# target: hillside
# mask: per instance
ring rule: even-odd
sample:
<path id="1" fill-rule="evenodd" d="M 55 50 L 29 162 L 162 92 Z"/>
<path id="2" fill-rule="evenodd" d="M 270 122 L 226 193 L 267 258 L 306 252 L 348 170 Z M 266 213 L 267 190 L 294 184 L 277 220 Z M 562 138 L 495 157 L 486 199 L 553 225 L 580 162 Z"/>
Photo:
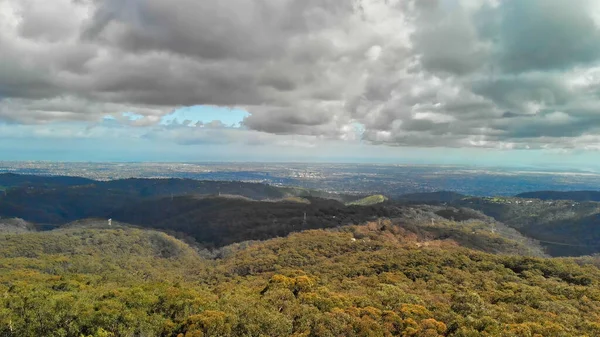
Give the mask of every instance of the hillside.
<path id="1" fill-rule="evenodd" d="M 368 206 L 379 204 L 384 202 L 388 200 L 388 198 L 382 195 L 377 194 L 379 195 L 371 195 L 364 198 L 345 203 L 347 204 L 345 205 Z"/>
<path id="2" fill-rule="evenodd" d="M 0 196 L 0 216 L 4 218 L 20 218 L 35 225 L 36 229 L 47 230 L 79 219 L 96 218 L 113 218 L 145 227 L 163 230 L 173 234 L 180 233 L 212 248 L 243 241 L 267 239 L 306 229 L 328 228 L 349 224 L 358 224 L 380 217 L 402 217 L 402 209 L 411 205 L 428 204 L 456 208 L 453 214 L 436 213 L 449 220 L 463 221 L 469 219 L 467 208 L 478 210 L 542 243 L 549 254 L 556 256 L 588 255 L 600 252 L 600 227 L 596 225 L 600 217 L 600 203 L 513 198 L 474 198 L 451 192 L 422 193 L 403 196 L 400 200 L 387 201 L 380 194 L 361 199 L 355 196 L 340 195 L 292 187 L 279 187 L 253 183 L 204 181 L 184 179 L 127 179 L 101 182 L 81 178 L 24 176 L 3 173 L 0 177 L 5 190 Z M 340 200 L 321 199 L 321 196 Z M 9 226 L 3 225 L 3 230 L 8 230 Z M 308 215 L 305 224 L 304 211 Z M 16 226 L 10 226 L 11 230 L 17 230 Z"/>
<path id="3" fill-rule="evenodd" d="M 2 257 L 42 257 L 46 255 L 56 255 L 77 257 L 84 255 L 96 256 L 116 261 L 121 258 L 131 259 L 137 257 L 146 257 L 185 260 L 192 257 L 196 254 L 188 245 L 166 234 L 156 231 L 133 228 L 123 225 L 116 225 L 111 229 L 92 226 L 75 226 L 68 228 L 42 232 L 20 233 L 9 233 L 0 235 Z"/>
<path id="4" fill-rule="evenodd" d="M 393 219 L 392 224 L 417 234 L 421 237 L 431 240 L 451 240 L 465 247 L 495 254 L 511 254 L 525 256 L 544 257 L 548 256 L 539 242 L 523 235 L 514 229 L 492 219 L 478 214 L 473 214 L 468 218 L 464 215 L 463 219 L 459 220 L 449 215 L 459 213 L 463 211 L 450 208 L 433 207 L 433 209 L 422 207 L 406 209 L 407 211 L 401 219 Z M 468 209 L 469 213 L 476 212 Z"/>
<path id="5" fill-rule="evenodd" d="M 523 198 L 531 198 L 543 200 L 570 200 L 582 202 L 585 201 L 600 201 L 600 191 L 537 191 L 535 192 L 531 192 L 523 193 L 516 195 L 516 197 Z"/>
<path id="6" fill-rule="evenodd" d="M 466 207 L 478 210 L 532 238 L 540 241 L 552 256 L 567 256 L 588 255 L 600 252 L 600 228 L 597 224 L 600 217 L 600 203 L 592 202 L 578 202 L 562 200 L 550 201 L 544 201 L 537 199 L 526 199 L 506 197 L 500 198 L 466 198 L 452 204 L 456 206 Z"/>
<path id="7" fill-rule="evenodd" d="M 0 214 L 22 217 L 26 220 L 35 222 L 38 229 L 45 230 L 55 228 L 61 223 L 71 227 L 82 219 L 99 218 L 102 225 L 108 218 L 136 225 L 141 228 L 157 229 L 178 237 L 189 243 L 211 249 L 239 242 L 269 239 L 308 229 L 332 228 L 352 224 L 360 224 L 382 217 L 393 218 L 395 222 L 409 220 L 413 210 L 404 206 L 397 207 L 385 201 L 385 197 L 376 195 L 345 204 L 336 200 L 319 198 L 314 196 L 337 196 L 342 199 L 351 197 L 291 187 L 274 187 L 269 185 L 232 182 L 199 181 L 180 179 L 128 179 L 69 186 L 51 185 L 47 179 L 77 183 L 69 177 L 42 177 L 36 180 L 28 176 L 4 175 L 16 182 L 32 181 L 38 184 L 13 187 L 4 195 L 0 195 Z M 433 231 L 440 236 L 463 238 L 457 241 L 479 250 L 487 244 L 494 248 L 493 240 L 483 239 L 464 239 L 464 230 L 452 225 Z M 470 220 L 474 214 L 461 215 L 462 210 L 425 209 L 420 216 L 426 224 L 433 216 L 458 221 Z M 538 256 L 544 255 L 537 247 L 532 251 L 523 248 L 522 244 L 515 247 L 511 251 Z M 517 237 L 517 242 L 527 242 L 521 237 Z M 506 237 L 512 241 L 518 234 Z M 449 216 L 443 212 L 455 212 Z"/>
<path id="8" fill-rule="evenodd" d="M 110 215 L 113 219 L 143 227 L 157 229 L 188 236 L 205 248 L 213 248 L 250 240 L 263 240 L 288 235 L 289 233 L 312 229 L 336 228 L 340 226 L 372 222 L 382 218 L 390 218 L 389 222 L 430 238 L 452 239 L 467 247 L 495 253 L 504 253 L 537 256 L 545 256 L 541 247 L 535 242 L 523 236 L 518 232 L 480 213 L 469 210 L 456 209 L 449 207 L 409 206 L 397 207 L 381 204 L 370 206 L 346 206 L 334 200 L 314 198 L 303 199 L 309 203 L 292 201 L 265 202 L 223 197 L 192 197 L 188 196 L 153 200 L 131 205 Z"/>
<path id="9" fill-rule="evenodd" d="M 286 235 L 292 232 L 309 229 L 328 228 L 351 224 L 359 224 L 378 217 L 387 217 L 401 215 L 397 210 L 379 206 L 366 207 L 348 206 L 334 200 L 308 197 L 299 202 L 295 199 L 275 201 L 256 201 L 239 198 L 219 197 L 182 196 L 180 197 L 153 199 L 130 204 L 110 214 L 110 217 L 116 220 L 144 227 L 181 232 L 192 237 L 199 243 L 209 247 L 227 245 L 232 243 L 250 240 L 262 240 Z"/>
<path id="10" fill-rule="evenodd" d="M 16 218 L 0 218 L 0 233 L 19 233 L 35 231 L 35 226 L 27 222 L 22 219 Z"/>
<path id="11" fill-rule="evenodd" d="M 291 197 L 323 197 L 347 200 L 354 197 L 291 187 L 277 187 L 264 184 L 221 181 L 202 181 L 187 179 L 128 179 L 108 181 L 96 181 L 67 177 L 48 177 L 22 176 L 11 174 L 4 174 L 6 191 L 0 195 L 0 217 L 18 217 L 36 223 L 58 225 L 84 218 L 95 217 L 106 217 L 122 207 L 148 199 L 184 195 L 235 195 L 257 200 L 276 200 Z"/>
<path id="12" fill-rule="evenodd" d="M 225 247 L 228 253 L 215 260 L 203 259 L 183 243 L 162 233 L 125 227 L 110 229 L 86 228 L 86 222 L 71 228 L 38 233 L 0 234 L 0 332 L 0 336 L 285 336 L 536 336 L 596 336 L 600 334 L 600 269 L 581 260 L 537 258 L 489 254 L 460 247 L 454 240 L 427 239 L 425 235 L 382 221 L 363 226 L 346 226 L 331 230 L 309 230 L 282 238 Z"/>
<path id="13" fill-rule="evenodd" d="M 52 176 L 30 175 L 25 175 L 10 173 L 0 173 L 0 186 L 6 188 L 22 186 L 65 186 L 86 185 L 94 182 L 94 180 L 80 177 L 62 176 Z"/>
<path id="14" fill-rule="evenodd" d="M 535 239 L 543 242 L 551 255 L 579 255 L 600 252 L 597 242 L 600 237 L 600 227 L 594 226 L 599 209 L 597 203 L 577 203 L 576 207 L 565 201 L 549 202 L 538 208 L 539 201 L 528 204 L 505 203 L 506 198 L 469 198 L 453 192 L 439 192 L 408 195 L 399 201 L 385 201 L 385 196 L 375 195 L 361 199 L 355 196 L 340 195 L 292 187 L 278 187 L 255 183 L 200 181 L 185 179 L 128 179 L 100 182 L 67 177 L 39 177 L 4 174 L 4 183 L 16 184 L 0 194 L 0 216 L 7 218 L 20 218 L 32 223 L 40 230 L 52 229 L 66 223 L 89 218 L 112 218 L 147 228 L 154 228 L 195 240 L 207 247 L 217 247 L 237 242 L 267 239 L 306 229 L 329 228 L 350 224 L 360 224 L 379 217 L 403 218 L 404 207 L 426 203 L 457 207 L 453 214 L 438 213 L 428 216 L 427 221 L 434 215 L 457 221 L 468 220 L 470 216 L 465 209 L 472 208 L 483 212 Z M 565 243 L 560 245 L 547 242 Z M 325 199 L 318 196 L 337 199 Z"/>
<path id="15" fill-rule="evenodd" d="M 470 197 L 437 192 L 412 195 L 406 195 L 404 199 L 397 201 L 400 205 L 442 205 L 462 210 L 458 213 L 445 215 L 446 218 L 462 220 L 466 214 L 474 210 L 481 212 L 486 215 L 530 238 L 537 241 L 543 246 L 547 253 L 553 256 L 571 256 L 590 255 L 600 253 L 600 203 L 591 201 L 553 200 L 529 199 L 514 197 Z M 524 195 L 545 195 L 546 192 L 532 192 Z M 547 196 L 556 194 L 552 193 Z"/>
<path id="16" fill-rule="evenodd" d="M 447 191 L 440 191 L 436 192 L 418 193 L 406 194 L 402 195 L 395 199 L 400 200 L 414 202 L 451 202 L 459 200 L 467 196 L 455 192 Z"/>

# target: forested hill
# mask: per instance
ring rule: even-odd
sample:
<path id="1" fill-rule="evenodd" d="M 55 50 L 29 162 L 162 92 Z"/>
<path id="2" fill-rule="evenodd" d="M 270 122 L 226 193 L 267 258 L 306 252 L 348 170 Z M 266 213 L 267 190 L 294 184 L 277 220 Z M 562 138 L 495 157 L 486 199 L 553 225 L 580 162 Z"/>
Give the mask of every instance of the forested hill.
<path id="1" fill-rule="evenodd" d="M 273 202 L 247 200 L 242 198 L 185 196 L 150 200 L 128 206 L 112 214 L 113 219 L 143 227 L 181 233 L 193 238 L 203 247 L 212 248 L 249 240 L 262 240 L 284 236 L 290 233 L 311 229 L 334 228 L 347 225 L 368 223 L 383 218 L 390 218 L 391 223 L 438 238 L 450 238 L 468 247 L 487 251 L 539 256 L 544 255 L 541 248 L 534 242 L 522 236 L 518 232 L 474 211 L 456 209 L 451 207 L 427 206 L 395 206 L 385 203 L 368 206 L 345 205 L 334 200 L 315 198 L 296 199 Z"/>
<path id="2" fill-rule="evenodd" d="M 305 198 L 294 198 L 275 201 L 256 201 L 238 197 L 222 196 L 201 197 L 197 196 L 181 196 L 181 197 L 153 199 L 129 204 L 109 215 L 113 219 L 145 227 L 182 232 L 195 238 L 199 243 L 209 246 L 220 246 L 248 240 L 263 240 L 278 236 L 284 236 L 294 231 L 321 228 L 328 228 L 351 224 L 360 224 L 379 217 L 387 217 L 400 216 L 402 212 L 395 208 L 376 205 L 365 207 L 347 206 L 335 200 L 309 197 Z"/>
<path id="3" fill-rule="evenodd" d="M 592 255 L 600 252 L 600 229 L 598 225 L 600 217 L 600 202 L 580 202 L 565 200 L 546 201 L 537 199 L 528 199 L 504 197 L 494 198 L 466 198 L 451 204 L 455 207 L 466 207 L 478 210 L 517 230 L 527 236 L 540 241 L 552 256 L 563 256 Z"/>
<path id="4" fill-rule="evenodd" d="M 562 200 L 585 201 L 600 201 L 600 191 L 538 191 L 534 192 L 529 192 L 523 193 L 516 195 L 516 197 L 523 198 L 533 198 L 543 200 Z"/>
<path id="5" fill-rule="evenodd" d="M 414 202 L 451 202 L 456 201 L 462 199 L 466 197 L 465 195 L 449 191 L 437 191 L 439 192 L 416 193 L 402 195 L 397 198 L 398 200 Z"/>
<path id="6" fill-rule="evenodd" d="M 291 187 L 278 187 L 264 184 L 222 181 L 203 181 L 180 179 L 128 179 L 109 181 L 94 181 L 82 178 L 22 176 L 11 174 L 1 174 L 2 185 L 0 195 L 0 218 L 19 218 L 34 224 L 39 229 L 50 229 L 76 220 L 90 218 L 114 218 L 144 227 L 183 233 L 208 246 L 215 247 L 248 240 L 262 240 L 306 229 L 327 228 L 350 224 L 360 224 L 378 217 L 404 218 L 399 210 L 404 207 L 428 204 L 449 209 L 445 216 L 443 208 L 435 211 L 449 220 L 464 221 L 470 217 L 468 209 L 478 210 L 532 238 L 540 241 L 552 256 L 573 256 L 600 253 L 600 228 L 597 224 L 600 218 L 600 203 L 503 197 L 490 198 L 470 197 L 451 192 L 423 193 L 403 196 L 401 200 L 387 200 L 385 196 L 375 195 L 361 199 L 357 196 L 343 195 Z M 0 230 L 24 230 L 13 225 L 4 225 Z"/>
<path id="7" fill-rule="evenodd" d="M 511 197 L 476 197 L 453 195 L 457 198 L 446 198 L 447 192 L 441 192 L 417 194 L 412 200 L 410 194 L 398 202 L 406 204 L 425 204 L 446 206 L 464 210 L 469 209 L 477 210 L 518 231 L 522 234 L 540 242 L 551 256 L 572 256 L 600 254 L 600 202 L 588 201 L 563 200 L 563 198 L 575 198 L 586 199 L 591 198 L 598 192 L 588 191 L 580 192 L 534 192 L 518 195 L 522 196 L 538 196 L 549 200 L 533 198 Z M 458 220 L 460 215 L 455 215 Z"/>
<path id="8" fill-rule="evenodd" d="M 86 228 L 86 224 L 46 232 L 0 235 L 0 336 L 38 337 L 43 336 L 87 337 L 160 336 L 412 336 L 444 337 L 485 336 L 513 337 L 540 336 L 600 336 L 600 272 L 593 259 L 547 259 L 507 255 L 494 255 L 461 247 L 452 239 L 432 238 L 383 220 L 363 226 L 346 226 L 330 230 L 308 230 L 285 237 L 224 247 L 218 259 L 203 258 L 187 245 L 163 233 L 119 226 L 112 228 Z"/>
<path id="9" fill-rule="evenodd" d="M 83 185 L 93 183 L 95 180 L 80 177 L 60 176 L 25 175 L 10 173 L 0 173 L 0 187 L 4 188 L 30 186 L 68 186 Z"/>
<path id="10" fill-rule="evenodd" d="M 182 195 L 237 195 L 257 200 L 278 199 L 300 196 L 308 196 L 334 198 L 346 201 L 356 197 L 291 187 L 278 187 L 265 184 L 222 181 L 202 181 L 186 179 L 128 179 L 108 181 L 94 181 L 82 178 L 23 176 L 11 174 L 3 174 L 3 193 L 0 193 L 0 217 L 17 217 L 37 223 L 57 225 L 88 217 L 105 217 L 111 213 L 129 204 L 139 202 L 150 198 L 167 197 Z"/>

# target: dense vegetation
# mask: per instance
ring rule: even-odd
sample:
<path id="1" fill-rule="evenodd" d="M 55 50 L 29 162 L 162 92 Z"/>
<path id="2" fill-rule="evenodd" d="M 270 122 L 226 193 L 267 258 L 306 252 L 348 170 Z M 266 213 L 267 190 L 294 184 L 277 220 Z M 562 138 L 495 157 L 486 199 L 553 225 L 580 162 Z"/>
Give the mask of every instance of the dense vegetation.
<path id="1" fill-rule="evenodd" d="M 398 226 L 385 219 L 361 226 L 349 226 L 328 230 L 310 230 L 262 242 L 236 244 L 222 248 L 217 260 L 202 258 L 187 245 L 163 233 L 118 226 L 109 229 L 74 227 L 40 233 L 0 234 L 0 336 L 362 336 L 600 336 L 600 270 L 592 265 L 569 259 L 549 259 L 491 254 L 459 247 L 454 240 L 434 240 L 426 230 Z"/>
<path id="2" fill-rule="evenodd" d="M 26 176 L 11 174 L 0 174 L 0 184 L 7 189 L 0 196 L 0 217 L 18 217 L 36 223 L 58 225 L 87 217 L 105 217 L 121 208 L 147 199 L 183 195 L 237 195 L 257 200 L 280 199 L 291 197 L 315 197 L 338 198 L 344 201 L 354 197 L 292 187 L 277 187 L 264 184 L 221 181 L 202 181 L 186 179 L 128 179 L 108 181 L 95 181 L 83 178 Z"/>
<path id="3" fill-rule="evenodd" d="M 335 200 L 315 198 L 294 199 L 276 202 L 266 202 L 254 201 L 236 197 L 193 197 L 188 196 L 146 201 L 126 207 L 110 215 L 113 219 L 143 227 L 183 234 L 187 237 L 191 237 L 203 247 L 213 248 L 249 240 L 264 240 L 308 229 L 333 228 L 350 224 L 359 224 L 383 217 L 390 217 L 393 223 L 411 227 L 416 231 L 424 230 L 438 238 L 451 238 L 468 247 L 486 250 L 492 252 L 508 252 L 526 255 L 543 256 L 542 250 L 537 243 L 524 237 L 518 232 L 476 211 L 442 206 L 396 206 L 386 203 L 369 206 L 347 206 Z M 517 244 L 509 250 L 505 249 L 510 246 L 500 239 L 507 239 Z M 494 232 L 498 235 L 493 238 L 482 234 Z"/>
<path id="4" fill-rule="evenodd" d="M 561 200 L 584 201 L 600 201 L 600 191 L 537 191 L 533 192 L 529 192 L 523 193 L 516 195 L 516 197 L 523 198 L 533 198 L 543 200 Z"/>
<path id="5" fill-rule="evenodd" d="M 117 220 L 145 227 L 181 232 L 193 237 L 199 242 L 207 246 L 221 246 L 248 240 L 261 240 L 286 235 L 294 231 L 322 228 L 329 228 L 347 224 L 360 223 L 379 217 L 399 216 L 402 212 L 398 209 L 380 206 L 363 207 L 353 206 L 348 207 L 337 201 L 328 199 L 312 198 L 286 200 L 275 202 L 249 200 L 237 197 L 204 197 L 185 196 L 172 198 L 154 199 L 131 204 L 111 214 L 110 217 Z"/>
<path id="6" fill-rule="evenodd" d="M 91 337 L 210 336 L 400 336 L 424 337 L 519 336 L 527 337 L 600 336 L 600 261 L 597 257 L 547 258 L 539 243 L 521 234 L 539 239 L 554 254 L 593 253 L 598 251 L 600 203 L 512 198 L 472 198 L 449 192 L 412 195 L 398 202 L 377 195 L 354 201 L 325 199 L 326 193 L 256 184 L 165 179 L 134 179 L 100 182 L 61 177 L 48 180 L 12 175 L 0 175 L 0 184 L 7 193 L 0 193 L 0 215 L 21 216 L 25 219 L 0 217 L 0 337 L 31 336 Z M 38 232 L 28 220 L 57 224 L 76 220 L 51 231 Z M 557 245 L 547 241 L 571 242 L 572 246 Z"/>
<path id="7" fill-rule="evenodd" d="M 0 186 L 7 188 L 8 187 L 40 186 L 68 186 L 85 185 L 93 183 L 95 181 L 85 178 L 79 177 L 57 176 L 24 175 L 11 173 L 0 173 Z"/>
<path id="8" fill-rule="evenodd" d="M 578 198 L 584 200 L 593 197 L 597 192 L 586 191 L 576 192 L 551 192 L 530 192 L 519 196 L 537 196 L 543 199 L 537 199 L 514 197 L 470 197 L 450 192 L 423 193 L 404 196 L 396 202 L 406 205 L 420 205 L 425 204 L 448 207 L 448 211 L 442 210 L 437 214 L 450 218 L 454 218 L 460 221 L 472 210 L 477 210 L 512 228 L 516 229 L 522 234 L 540 242 L 551 256 L 576 256 L 596 254 L 600 253 L 600 202 L 586 201 L 562 200 L 568 197 Z"/>
<path id="9" fill-rule="evenodd" d="M 405 195 L 391 202 L 381 195 L 373 195 L 362 199 L 358 196 L 342 195 L 291 187 L 278 187 L 255 183 L 201 181 L 185 179 L 128 179 L 109 181 L 98 181 L 73 177 L 47 177 L 7 174 L 0 174 L 0 217 L 16 217 L 35 224 L 38 229 L 50 229 L 79 219 L 111 217 L 142 226 L 175 232 L 181 232 L 208 246 L 220 246 L 247 240 L 262 240 L 306 229 L 329 228 L 350 223 L 359 223 L 378 217 L 403 217 L 401 208 L 425 204 L 447 207 L 436 211 L 436 215 L 452 220 L 463 221 L 470 217 L 468 209 L 478 210 L 542 243 L 551 256 L 574 256 L 600 253 L 600 225 L 600 203 L 563 200 L 524 199 L 511 197 L 477 198 L 446 191 Z M 598 192 L 582 191 L 578 192 L 532 192 L 526 195 L 547 199 L 594 199 Z M 304 211 L 308 216 L 304 222 Z"/>
<path id="10" fill-rule="evenodd" d="M 540 241 L 552 256 L 573 256 L 594 254 L 600 252 L 600 227 L 597 223 L 600 219 L 600 203 L 594 202 L 578 202 L 565 200 L 547 201 L 536 199 L 527 199 L 503 197 L 489 198 L 471 198 L 465 198 L 457 202 L 451 203 L 456 207 L 466 207 L 479 210 L 488 215 L 509 226 L 517 229 L 523 234 Z"/>
<path id="11" fill-rule="evenodd" d="M 429 224 L 431 218 L 462 221 L 475 220 L 485 224 L 485 230 L 502 225 L 492 223 L 489 218 L 471 210 L 429 206 L 407 207 L 384 201 L 385 197 L 377 195 L 358 200 L 360 204 L 375 204 L 363 207 L 354 205 L 347 206 L 337 200 L 310 197 L 311 190 L 274 188 L 265 185 L 222 182 L 197 182 L 185 188 L 186 180 L 169 179 L 130 179 L 104 183 L 102 188 L 93 185 L 57 187 L 31 186 L 26 180 L 21 187 L 12 189 L 5 203 L 0 203 L 0 209 L 19 204 L 20 214 L 25 213 L 31 218 L 53 219 L 57 221 L 85 219 L 91 217 L 105 218 L 99 223 L 106 223 L 107 217 L 144 227 L 163 230 L 189 242 L 197 242 L 203 247 L 211 248 L 249 240 L 263 240 L 307 229 L 332 228 L 350 224 L 358 224 L 380 217 L 391 217 L 398 221 Z M 432 231 L 441 237 L 451 237 L 469 247 L 479 248 L 485 245 L 496 247 L 494 240 L 476 240 L 464 235 L 466 226 L 453 224 L 439 228 L 443 222 L 436 221 L 436 228 Z M 516 232 L 510 233 L 504 230 L 503 235 L 522 244 L 511 251 L 524 254 L 543 255 L 534 243 L 528 242 Z M 196 188 L 206 192 L 222 191 L 221 195 L 206 196 L 196 195 L 159 197 L 171 191 L 186 192 Z M 257 201 L 239 195 L 253 193 L 257 196 L 288 196 L 274 201 Z M 19 229 L 13 225 L 4 227 L 4 231 Z M 31 230 L 33 226 L 29 224 L 18 228 Z M 302 193 L 307 194 L 304 198 L 293 196 Z M 239 194 L 231 195 L 224 192 L 234 192 Z M 526 245 L 534 249 L 523 249 Z"/>
<path id="12" fill-rule="evenodd" d="M 451 202 L 460 200 L 466 197 L 465 195 L 449 191 L 437 191 L 439 192 L 421 193 L 416 193 L 401 195 L 397 199 L 406 201 L 415 202 Z"/>

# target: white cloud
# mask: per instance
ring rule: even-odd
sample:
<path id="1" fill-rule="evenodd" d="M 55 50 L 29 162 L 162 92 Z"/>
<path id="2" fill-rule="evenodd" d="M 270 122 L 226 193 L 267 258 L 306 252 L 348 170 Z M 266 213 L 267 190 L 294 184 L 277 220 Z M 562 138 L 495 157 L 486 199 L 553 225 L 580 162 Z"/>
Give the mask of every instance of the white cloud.
<path id="1" fill-rule="evenodd" d="M 468 0 L 361 0 L 269 0 L 265 1 L 233 0 L 229 2 L 182 0 L 55 0 L 0 0 L 0 120 L 11 123 L 36 125 L 77 121 L 93 124 L 110 115 L 133 129 L 145 130 L 147 136 L 184 143 L 200 142 L 218 138 L 233 142 L 288 144 L 317 144 L 331 138 L 355 143 L 361 138 L 367 142 L 417 147 L 570 148 L 594 149 L 589 140 L 600 130 L 600 47 L 599 4 L 590 0 L 544 0 L 516 1 Z M 175 128 L 167 130 L 159 125 L 163 117 L 179 107 L 202 104 L 244 108 L 250 113 L 239 130 L 203 126 L 194 131 Z M 122 115 L 126 111 L 140 116 L 135 118 Z"/>

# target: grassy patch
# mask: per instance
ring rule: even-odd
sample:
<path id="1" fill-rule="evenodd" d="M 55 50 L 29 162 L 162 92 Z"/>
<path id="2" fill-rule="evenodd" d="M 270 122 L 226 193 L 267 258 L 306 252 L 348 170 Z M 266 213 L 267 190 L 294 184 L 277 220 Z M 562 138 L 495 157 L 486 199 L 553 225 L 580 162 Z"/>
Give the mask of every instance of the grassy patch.
<path id="1" fill-rule="evenodd" d="M 354 205 L 363 206 L 368 206 L 377 204 L 385 202 L 388 198 L 382 195 L 372 195 L 358 200 L 347 203 L 348 206 Z"/>

